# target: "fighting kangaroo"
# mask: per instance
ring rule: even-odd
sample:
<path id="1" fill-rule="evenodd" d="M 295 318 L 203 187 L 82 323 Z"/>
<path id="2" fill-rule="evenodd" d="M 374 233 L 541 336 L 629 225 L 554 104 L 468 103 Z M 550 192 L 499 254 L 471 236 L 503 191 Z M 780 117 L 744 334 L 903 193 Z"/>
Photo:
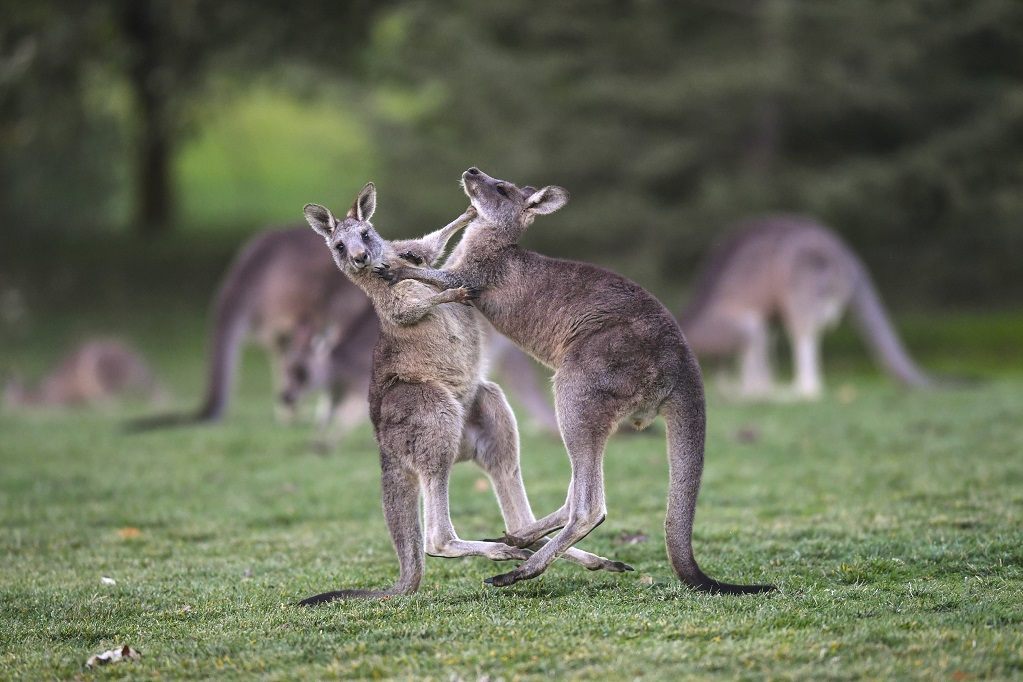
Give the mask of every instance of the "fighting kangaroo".
<path id="1" fill-rule="evenodd" d="M 795 375 L 791 395 L 810 400 L 819 397 L 823 388 L 820 366 L 820 335 L 839 321 L 846 307 L 851 307 L 862 335 L 884 370 L 909 387 L 930 387 L 933 382 L 910 358 L 888 318 L 865 266 L 835 233 L 812 221 L 796 217 L 776 217 L 751 222 L 713 251 L 697 281 L 694 297 L 679 320 L 691 348 L 700 356 L 739 355 L 740 395 L 752 398 L 786 396 L 775 388 L 771 371 L 768 325 L 772 318 L 779 318 L 791 342 Z"/>
<path id="2" fill-rule="evenodd" d="M 493 485 L 507 528 L 516 530 L 535 522 L 521 478 L 518 435 L 514 416 L 499 386 L 482 378 L 482 330 L 474 309 L 463 304 L 472 296 L 469 290 L 458 286 L 438 292 L 413 280 L 390 286 L 375 275 L 374 270 L 399 266 L 401 253 L 414 249 L 426 264 L 438 260 L 448 240 L 470 220 L 471 209 L 449 225 L 418 240 L 384 242 L 370 222 L 376 206 L 376 191 L 371 182 L 365 186 L 344 218 L 338 220 L 328 209 L 311 203 L 304 208 L 309 225 L 324 238 L 338 268 L 370 297 L 380 319 L 380 332 L 374 355 L 369 397 L 370 414 L 380 449 L 384 514 L 399 561 L 399 579 L 392 587 L 382 590 L 340 590 L 313 596 L 300 603 L 305 606 L 342 598 L 370 598 L 415 592 L 424 573 L 424 548 L 418 510 L 419 490 L 423 490 L 426 532 L 425 554 L 444 557 L 483 556 L 494 560 L 527 559 L 530 550 L 490 541 L 464 541 L 457 536 L 449 516 L 448 481 L 452 464 L 471 459 L 485 471 Z M 630 566 L 574 549 L 564 557 L 592 570 L 627 571 Z"/>
<path id="3" fill-rule="evenodd" d="M 566 503 L 555 512 L 523 528 L 507 530 L 504 542 L 526 548 L 556 529 L 561 531 L 516 569 L 486 580 L 494 586 L 504 586 L 539 575 L 558 557 L 599 525 L 606 515 L 603 469 L 604 445 L 619 421 L 628 416 L 637 428 L 647 427 L 659 413 L 666 419 L 670 470 L 666 528 L 667 551 L 675 572 L 687 585 L 709 592 L 744 593 L 769 591 L 773 586 L 728 584 L 707 577 L 699 567 L 692 553 L 692 529 L 703 466 L 705 431 L 705 400 L 699 366 L 673 316 L 650 293 L 621 276 L 589 264 L 555 259 L 522 249 L 516 244 L 536 216 L 552 213 L 567 204 L 568 194 L 562 187 L 525 188 L 491 177 L 473 166 L 462 175 L 463 188 L 477 214 L 443 270 L 402 266 L 380 274 L 393 282 L 411 278 L 443 288 L 467 287 L 480 293 L 474 304 L 501 333 L 555 371 L 554 387 L 556 413 L 573 470 Z"/>

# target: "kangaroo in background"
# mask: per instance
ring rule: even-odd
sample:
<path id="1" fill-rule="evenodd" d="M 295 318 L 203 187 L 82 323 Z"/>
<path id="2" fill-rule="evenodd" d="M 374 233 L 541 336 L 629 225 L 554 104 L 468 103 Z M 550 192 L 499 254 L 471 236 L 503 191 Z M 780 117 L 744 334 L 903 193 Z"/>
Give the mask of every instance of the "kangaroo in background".
<path id="1" fill-rule="evenodd" d="M 471 291 L 457 286 L 439 292 L 412 280 L 390 287 L 374 274 L 374 269 L 399 266 L 398 254 L 413 246 L 426 264 L 438 260 L 449 238 L 469 221 L 472 209 L 445 227 L 418 240 L 385 242 L 369 222 L 376 208 L 376 190 L 371 182 L 364 187 L 345 217 L 339 220 L 325 207 L 309 203 L 304 211 L 310 226 L 324 238 L 338 268 L 367 293 L 378 313 L 381 329 L 374 353 L 369 402 L 371 417 L 380 448 L 383 510 L 399 562 L 399 580 L 386 590 L 340 590 L 317 595 L 300 602 L 307 606 L 341 598 L 371 598 L 414 592 L 419 586 L 424 570 L 424 553 L 444 557 L 483 556 L 494 560 L 527 559 L 530 551 L 497 542 L 460 540 L 455 531 L 449 515 L 448 482 L 452 464 L 471 459 L 485 471 L 493 484 L 506 525 L 515 530 L 535 521 L 520 474 L 518 437 L 515 418 L 499 386 L 482 378 L 482 332 L 476 312 L 469 306 L 445 304 L 467 302 Z M 574 549 L 565 557 L 594 570 L 626 571 L 632 567 Z M 425 551 L 418 510 L 420 489 L 424 497 L 426 536 Z"/>
<path id="2" fill-rule="evenodd" d="M 494 586 L 504 586 L 539 575 L 558 557 L 602 523 L 606 515 L 603 466 L 605 443 L 621 419 L 629 416 L 637 429 L 647 427 L 659 413 L 667 423 L 669 486 L 665 527 L 667 549 L 674 571 L 687 585 L 708 592 L 745 593 L 775 589 L 766 585 L 734 585 L 713 580 L 703 573 L 692 554 L 692 529 L 703 466 L 705 431 L 705 400 L 699 366 L 673 316 L 652 295 L 626 278 L 589 264 L 551 258 L 520 248 L 517 243 L 536 216 L 554 213 L 568 202 L 568 192 L 559 187 L 525 188 L 491 177 L 473 166 L 462 175 L 463 188 L 477 214 L 443 270 L 405 266 L 380 272 L 380 276 L 394 282 L 411 278 L 444 288 L 466 287 L 479 292 L 475 305 L 499 332 L 554 370 L 555 409 L 573 470 L 565 505 L 551 514 L 520 529 L 508 529 L 503 539 L 507 544 L 527 548 L 556 529 L 562 530 L 515 570 L 486 580 Z"/>
<path id="3" fill-rule="evenodd" d="M 680 324 L 692 349 L 700 356 L 739 355 L 740 395 L 753 398 L 779 395 L 773 381 L 769 349 L 769 324 L 772 318 L 779 318 L 790 340 L 795 374 L 791 394 L 808 399 L 820 397 L 823 387 L 820 358 L 820 340 L 823 332 L 838 323 L 847 306 L 852 309 L 861 334 L 883 369 L 905 385 L 920 388 L 931 386 L 933 382 L 911 359 L 890 322 L 865 266 L 836 234 L 813 221 L 797 217 L 776 217 L 753 221 L 723 243 L 711 255 L 697 281 L 694 297 L 680 318 Z"/>
<path id="4" fill-rule="evenodd" d="M 162 398 L 162 392 L 148 365 L 139 353 L 123 342 L 110 339 L 93 339 L 80 345 L 62 359 L 53 371 L 44 378 L 33 388 L 27 388 L 15 379 L 5 387 L 4 397 L 6 405 L 11 408 L 42 407 L 75 407 L 99 404 L 134 396 L 154 401 Z"/>
<path id="5" fill-rule="evenodd" d="M 335 324 L 314 337 L 309 345 L 294 344 L 284 355 L 284 384 L 280 395 L 283 402 L 294 403 L 304 392 L 324 390 L 329 395 L 319 406 L 317 420 L 325 437 L 319 446 L 328 447 L 368 416 L 365 399 L 369 379 L 372 350 L 378 331 L 376 315 L 371 306 L 364 315 L 352 322 L 350 332 L 342 333 Z M 557 422 L 546 390 L 540 385 L 534 365 L 525 354 L 487 324 L 485 348 L 486 361 L 519 404 L 535 427 L 550 434 L 558 434 Z"/>

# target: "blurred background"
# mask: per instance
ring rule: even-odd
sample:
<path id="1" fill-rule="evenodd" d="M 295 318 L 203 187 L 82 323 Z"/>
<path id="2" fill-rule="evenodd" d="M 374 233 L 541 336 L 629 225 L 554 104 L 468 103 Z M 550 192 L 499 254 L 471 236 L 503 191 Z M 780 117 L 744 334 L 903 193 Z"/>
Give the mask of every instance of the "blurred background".
<path id="1" fill-rule="evenodd" d="M 996 367 L 1018 365 L 1023 244 L 1023 4 L 1010 0 L 840 0 L 824 3 L 801 0 L 406 2 L 131 0 L 3 0 L 0 11 L 0 320 L 5 366 L 18 354 L 28 363 L 89 332 L 125 332 L 156 350 L 183 349 L 199 358 L 205 341 L 205 315 L 216 284 L 237 247 L 258 229 L 300 221 L 302 204 L 313 201 L 343 209 L 366 180 L 375 180 L 381 193 L 376 225 L 387 236 L 419 234 L 446 222 L 466 204 L 455 182 L 469 164 L 522 184 L 561 184 L 573 193 L 570 207 L 532 228 L 525 245 L 545 252 L 598 262 L 635 278 L 677 311 L 685 302 L 701 255 L 739 219 L 775 211 L 807 214 L 836 229 L 862 256 L 917 355 L 941 363 L 943 347 Z M 840 334 L 831 344 L 861 358 L 859 343 Z"/>

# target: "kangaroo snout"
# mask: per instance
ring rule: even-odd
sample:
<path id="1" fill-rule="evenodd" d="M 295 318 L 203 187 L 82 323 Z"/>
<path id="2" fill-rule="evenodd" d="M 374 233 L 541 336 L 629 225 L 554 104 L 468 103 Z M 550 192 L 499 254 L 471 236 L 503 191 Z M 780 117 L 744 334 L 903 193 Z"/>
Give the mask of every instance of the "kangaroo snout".
<path id="1" fill-rule="evenodd" d="M 466 174 L 471 175 L 481 175 L 481 171 L 476 167 L 474 166 L 467 169 Z"/>
<path id="2" fill-rule="evenodd" d="M 359 251 L 352 251 L 350 254 L 351 259 L 356 265 L 363 266 L 367 264 L 368 258 L 368 254 L 364 249 Z"/>

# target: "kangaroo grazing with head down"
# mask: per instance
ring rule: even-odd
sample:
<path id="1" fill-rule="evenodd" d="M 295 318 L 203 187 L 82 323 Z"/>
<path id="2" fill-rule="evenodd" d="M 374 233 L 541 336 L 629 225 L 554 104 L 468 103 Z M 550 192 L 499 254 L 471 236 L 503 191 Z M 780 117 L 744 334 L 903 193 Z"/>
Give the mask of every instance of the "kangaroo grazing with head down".
<path id="1" fill-rule="evenodd" d="M 26 388 L 16 381 L 9 383 L 5 388 L 4 396 L 6 405 L 13 408 L 30 407 L 70 407 L 100 404 L 132 396 L 143 397 L 151 401 L 160 399 L 163 393 L 146 362 L 138 352 L 121 341 L 101 339 L 86 341 L 62 359 L 55 369 L 34 388 Z"/>
<path id="2" fill-rule="evenodd" d="M 205 398 L 200 408 L 191 415 L 160 415 L 133 422 L 134 428 L 144 429 L 218 421 L 226 410 L 243 342 L 253 338 L 270 353 L 279 415 L 290 417 L 300 396 L 309 390 L 304 376 L 287 376 L 286 368 L 311 351 L 313 344 L 326 328 L 328 319 L 343 332 L 349 323 L 372 309 L 364 295 L 345 278 L 338 274 L 331 259 L 324 255 L 319 240 L 304 227 L 261 232 L 245 244 L 228 270 L 216 294 L 212 311 L 208 374 Z"/>
<path id="3" fill-rule="evenodd" d="M 620 420 L 628 416 L 637 428 L 647 427 L 659 413 L 666 419 L 670 471 L 666 527 L 667 551 L 675 572 L 687 585 L 709 592 L 742 593 L 769 591 L 773 586 L 727 584 L 710 578 L 699 568 L 692 551 L 693 522 L 703 467 L 705 431 L 705 400 L 699 366 L 673 316 L 651 294 L 624 277 L 589 264 L 551 258 L 521 248 L 516 244 L 536 216 L 552 213 L 567 204 L 569 194 L 561 187 L 525 188 L 491 177 L 473 166 L 462 175 L 463 188 L 477 214 L 443 270 L 403 267 L 380 273 L 392 282 L 412 278 L 441 287 L 467 287 L 478 292 L 476 306 L 502 334 L 554 370 L 555 409 L 573 470 L 566 503 L 555 512 L 523 528 L 507 530 L 504 542 L 526 548 L 556 529 L 561 531 L 516 569 L 486 581 L 497 587 L 539 576 L 558 557 L 602 523 L 606 515 L 603 468 L 604 445 Z"/>
<path id="4" fill-rule="evenodd" d="M 751 222 L 712 252 L 697 282 L 694 297 L 679 320 L 692 349 L 699 355 L 740 355 L 740 394 L 746 397 L 768 397 L 778 394 L 773 383 L 769 347 L 769 322 L 779 317 L 791 343 L 795 375 L 791 392 L 797 397 L 810 399 L 819 397 L 823 388 L 820 365 L 820 336 L 838 322 L 847 306 L 851 308 L 860 331 L 882 368 L 903 384 L 912 387 L 929 387 L 934 382 L 911 360 L 892 325 L 864 265 L 835 233 L 809 219 L 794 217 L 775 217 Z"/>
<path id="5" fill-rule="evenodd" d="M 324 238 L 338 268 L 369 295 L 380 320 L 380 334 L 374 353 L 369 399 L 370 412 L 380 450 L 383 510 L 399 562 L 399 580 L 386 590 L 340 590 L 312 596 L 300 604 L 309 605 L 342 598 L 372 598 L 413 592 L 419 587 L 424 571 L 424 554 L 443 557 L 482 556 L 495 560 L 527 559 L 530 550 L 492 541 L 464 541 L 457 536 L 449 515 L 448 480 L 453 463 L 471 459 L 483 469 L 492 482 L 506 525 L 511 529 L 525 528 L 535 520 L 521 479 L 518 436 L 514 416 L 499 386 L 482 378 L 482 331 L 476 312 L 469 306 L 443 304 L 468 302 L 472 292 L 460 286 L 439 291 L 413 280 L 390 286 L 374 274 L 375 270 L 400 266 L 399 254 L 411 249 L 422 254 L 422 262 L 429 264 L 438 259 L 451 236 L 466 225 L 472 215 L 471 209 L 449 225 L 418 240 L 384 242 L 370 223 L 376 204 L 376 191 L 371 182 L 362 190 L 346 216 L 338 220 L 328 209 L 311 203 L 304 208 L 310 226 Z M 632 567 L 574 549 L 564 557 L 593 570 L 626 571 Z M 418 510 L 420 489 L 424 498 L 426 537 L 425 551 Z"/>

